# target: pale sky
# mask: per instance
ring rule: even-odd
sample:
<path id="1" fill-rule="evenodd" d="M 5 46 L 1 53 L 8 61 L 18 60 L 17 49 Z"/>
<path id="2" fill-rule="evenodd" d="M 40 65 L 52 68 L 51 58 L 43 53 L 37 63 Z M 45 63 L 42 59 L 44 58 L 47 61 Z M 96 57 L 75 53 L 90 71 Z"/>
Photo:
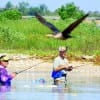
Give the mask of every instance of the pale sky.
<path id="1" fill-rule="evenodd" d="M 100 0 L 0 0 L 0 7 L 4 7 L 7 2 L 10 1 L 11 1 L 13 5 L 18 5 L 19 2 L 26 1 L 30 4 L 28 5 L 35 7 L 35 6 L 39 6 L 41 4 L 46 4 L 46 6 L 47 6 L 49 10 L 54 11 L 56 9 L 61 7 L 61 5 L 66 5 L 64 4 L 74 2 L 76 6 L 77 6 L 82 10 L 86 12 L 91 11 L 99 11 L 100 13 Z"/>

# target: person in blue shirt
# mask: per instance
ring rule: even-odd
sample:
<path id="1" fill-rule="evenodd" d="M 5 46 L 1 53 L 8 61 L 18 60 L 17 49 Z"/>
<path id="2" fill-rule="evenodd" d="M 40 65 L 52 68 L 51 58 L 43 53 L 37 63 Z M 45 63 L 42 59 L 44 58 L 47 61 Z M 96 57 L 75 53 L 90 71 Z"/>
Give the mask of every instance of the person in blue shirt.
<path id="1" fill-rule="evenodd" d="M 63 46 L 59 47 L 58 51 L 59 49 L 59 56 L 58 56 L 54 59 L 53 66 L 52 77 L 54 80 L 54 85 L 58 85 L 64 83 L 66 79 L 67 71 L 71 71 L 73 67 L 69 65 L 69 63 L 67 59 L 65 58 L 66 54 L 67 48 Z"/>
<path id="2" fill-rule="evenodd" d="M 16 75 L 16 73 L 12 73 L 10 74 L 7 69 L 8 63 L 9 65 L 9 61 L 10 59 L 5 55 L 4 55 L 0 57 L 0 86 L 11 86 L 11 81 Z"/>

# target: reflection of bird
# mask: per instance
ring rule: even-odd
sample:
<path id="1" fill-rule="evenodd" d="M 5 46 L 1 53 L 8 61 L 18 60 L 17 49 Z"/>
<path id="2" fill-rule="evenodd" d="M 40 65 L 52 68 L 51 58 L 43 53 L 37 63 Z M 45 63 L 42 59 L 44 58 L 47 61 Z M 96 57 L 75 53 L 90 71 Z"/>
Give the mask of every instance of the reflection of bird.
<path id="1" fill-rule="evenodd" d="M 71 37 L 70 35 L 71 31 L 79 25 L 89 14 L 88 13 L 86 14 L 82 17 L 71 24 L 61 32 L 61 31 L 54 26 L 54 25 L 49 22 L 46 21 L 42 16 L 37 13 L 35 13 L 36 18 L 43 24 L 52 30 L 54 33 L 53 35 L 47 35 L 50 37 L 58 38 L 63 39 L 67 39 Z"/>

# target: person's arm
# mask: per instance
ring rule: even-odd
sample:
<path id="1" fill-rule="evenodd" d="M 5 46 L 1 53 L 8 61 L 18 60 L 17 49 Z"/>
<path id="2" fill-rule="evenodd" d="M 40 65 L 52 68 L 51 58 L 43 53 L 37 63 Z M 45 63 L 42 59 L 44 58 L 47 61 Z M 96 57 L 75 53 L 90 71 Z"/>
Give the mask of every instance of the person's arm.
<path id="1" fill-rule="evenodd" d="M 13 76 L 15 75 L 11 74 L 9 76 L 8 72 L 3 69 L 0 71 L 0 77 L 2 82 L 8 82 L 6 81 L 11 80 L 15 77 Z"/>
<path id="2" fill-rule="evenodd" d="M 67 70 L 68 66 L 64 65 L 60 65 L 56 67 L 54 67 L 54 68 L 55 71 L 64 70 L 62 69 Z"/>
<path id="3" fill-rule="evenodd" d="M 12 78 L 15 78 L 17 74 L 15 73 L 17 72 L 14 72 L 10 74 Z"/>

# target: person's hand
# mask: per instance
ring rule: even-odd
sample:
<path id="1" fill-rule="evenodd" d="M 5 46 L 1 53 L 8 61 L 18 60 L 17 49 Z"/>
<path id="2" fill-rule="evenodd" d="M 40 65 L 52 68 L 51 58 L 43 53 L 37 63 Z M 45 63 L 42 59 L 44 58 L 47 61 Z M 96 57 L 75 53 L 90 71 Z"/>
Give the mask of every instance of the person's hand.
<path id="1" fill-rule="evenodd" d="M 67 71 L 72 71 L 73 67 L 71 66 L 70 65 L 67 69 Z"/>
<path id="2" fill-rule="evenodd" d="M 11 75 L 13 78 L 16 77 L 17 74 L 16 73 L 12 73 Z"/>

